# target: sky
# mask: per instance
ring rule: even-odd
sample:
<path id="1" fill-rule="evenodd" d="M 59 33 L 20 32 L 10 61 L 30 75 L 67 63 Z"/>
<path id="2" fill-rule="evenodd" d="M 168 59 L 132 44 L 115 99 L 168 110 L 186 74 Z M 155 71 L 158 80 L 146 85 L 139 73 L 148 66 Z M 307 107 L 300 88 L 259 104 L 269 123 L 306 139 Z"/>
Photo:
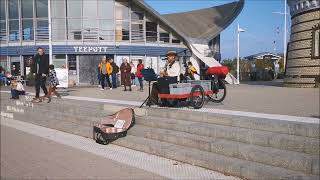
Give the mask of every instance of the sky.
<path id="1" fill-rule="evenodd" d="M 237 24 L 239 23 L 240 27 L 246 31 L 240 34 L 240 56 L 244 57 L 262 52 L 283 53 L 284 25 L 284 15 L 271 13 L 274 12 L 284 12 L 284 0 L 245 0 L 245 4 L 243 9 L 239 16 L 235 19 L 233 23 L 226 28 L 221 34 L 221 49 L 222 59 L 237 57 Z M 236 0 L 144 0 L 161 14 L 181 12 L 199 9 L 221 5 L 235 1 Z M 289 37 L 290 25 L 290 14 L 287 18 L 287 42 Z M 276 42 L 274 46 L 274 41 Z"/>

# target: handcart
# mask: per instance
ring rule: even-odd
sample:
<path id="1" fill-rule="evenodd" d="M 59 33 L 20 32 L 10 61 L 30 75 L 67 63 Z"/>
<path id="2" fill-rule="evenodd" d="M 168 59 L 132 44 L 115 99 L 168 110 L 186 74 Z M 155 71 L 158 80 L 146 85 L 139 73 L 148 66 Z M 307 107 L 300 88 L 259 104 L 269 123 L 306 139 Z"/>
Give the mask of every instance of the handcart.
<path id="1" fill-rule="evenodd" d="M 165 102 L 170 106 L 175 106 L 179 103 L 183 103 L 191 106 L 195 109 L 199 109 L 203 107 L 205 101 L 209 101 L 217 103 L 221 102 L 225 99 L 226 95 L 226 88 L 224 80 L 229 71 L 227 67 L 224 66 L 220 67 L 212 67 L 207 70 L 207 75 L 209 80 L 192 80 L 185 83 L 170 84 L 170 93 L 159 93 L 158 96 L 161 102 Z"/>

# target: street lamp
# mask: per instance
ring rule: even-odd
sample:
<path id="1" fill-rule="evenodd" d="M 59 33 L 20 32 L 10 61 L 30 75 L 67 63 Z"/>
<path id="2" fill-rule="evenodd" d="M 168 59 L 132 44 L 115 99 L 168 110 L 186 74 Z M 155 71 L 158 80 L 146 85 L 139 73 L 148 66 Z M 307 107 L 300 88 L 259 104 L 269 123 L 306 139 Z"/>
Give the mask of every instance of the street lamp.
<path id="1" fill-rule="evenodd" d="M 241 32 L 245 32 L 245 30 L 240 28 L 238 23 L 237 34 L 238 35 L 237 42 L 237 84 L 240 84 L 240 75 L 239 77 L 240 69 L 239 65 L 240 61 L 239 63 L 240 59 L 240 34 Z"/>
<path id="2" fill-rule="evenodd" d="M 287 0 L 284 0 L 284 12 L 272 12 L 272 14 L 277 14 L 284 15 L 284 36 L 283 49 L 284 65 L 284 69 L 286 66 L 286 59 L 287 43 L 287 13 L 288 15 L 287 10 Z"/>

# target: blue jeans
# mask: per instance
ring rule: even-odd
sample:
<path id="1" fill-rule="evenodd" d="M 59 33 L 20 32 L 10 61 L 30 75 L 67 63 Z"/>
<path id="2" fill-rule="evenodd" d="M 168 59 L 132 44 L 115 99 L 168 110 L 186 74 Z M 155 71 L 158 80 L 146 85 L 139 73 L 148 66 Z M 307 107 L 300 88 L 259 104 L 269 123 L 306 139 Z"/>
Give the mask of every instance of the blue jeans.
<path id="1" fill-rule="evenodd" d="M 113 88 L 117 88 L 117 75 L 118 74 L 114 73 L 112 75 L 112 86 Z"/>
<path id="2" fill-rule="evenodd" d="M 18 99 L 19 97 L 19 95 L 23 95 L 26 93 L 23 91 L 19 91 L 15 89 L 11 89 L 11 94 L 12 98 L 14 98 Z"/>
<path id="3" fill-rule="evenodd" d="M 140 86 L 140 90 L 143 90 L 143 78 L 138 78 L 138 79 Z"/>

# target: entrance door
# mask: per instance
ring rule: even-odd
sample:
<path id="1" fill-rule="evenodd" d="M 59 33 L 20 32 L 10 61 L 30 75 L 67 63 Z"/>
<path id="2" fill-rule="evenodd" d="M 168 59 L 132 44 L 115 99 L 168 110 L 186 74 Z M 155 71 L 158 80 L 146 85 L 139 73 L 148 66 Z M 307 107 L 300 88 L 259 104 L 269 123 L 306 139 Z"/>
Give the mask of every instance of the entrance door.
<path id="1" fill-rule="evenodd" d="M 102 58 L 106 56 L 92 55 L 82 55 L 84 56 L 79 56 L 79 81 L 80 85 L 98 85 L 98 66 Z"/>

